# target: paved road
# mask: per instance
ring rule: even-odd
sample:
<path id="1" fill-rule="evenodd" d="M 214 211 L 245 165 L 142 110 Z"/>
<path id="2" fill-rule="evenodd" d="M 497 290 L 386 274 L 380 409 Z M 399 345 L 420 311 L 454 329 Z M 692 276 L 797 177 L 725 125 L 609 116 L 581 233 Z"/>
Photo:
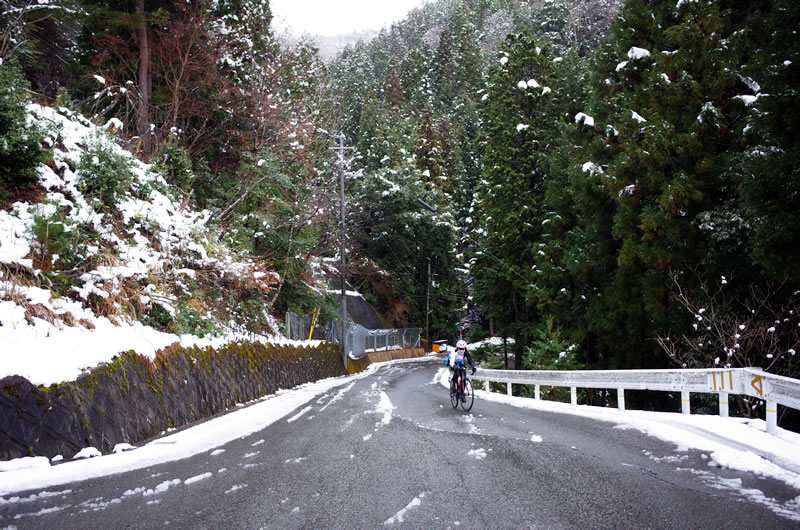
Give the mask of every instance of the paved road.
<path id="1" fill-rule="evenodd" d="M 477 399 L 471 414 L 451 409 L 446 389 L 433 381 L 441 362 L 430 359 L 382 367 L 373 375 L 339 387 L 263 430 L 217 449 L 179 461 L 102 478 L 19 494 L 25 501 L 0 500 L 0 528 L 127 528 L 131 527 L 232 528 L 372 528 L 386 526 L 422 528 L 573 528 L 577 527 L 722 528 L 797 528 L 799 523 L 785 514 L 798 515 L 797 492 L 779 482 L 711 467 L 701 451 L 677 452 L 674 446 L 629 430 L 615 429 L 612 424 L 574 416 L 526 410 Z"/>

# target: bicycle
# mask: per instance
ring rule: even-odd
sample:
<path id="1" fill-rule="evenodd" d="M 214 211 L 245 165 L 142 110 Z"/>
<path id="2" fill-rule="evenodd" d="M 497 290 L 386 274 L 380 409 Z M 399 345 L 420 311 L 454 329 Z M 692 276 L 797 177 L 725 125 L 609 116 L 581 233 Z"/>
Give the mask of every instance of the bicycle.
<path id="1" fill-rule="evenodd" d="M 464 411 L 470 411 L 474 402 L 474 392 L 471 381 L 467 376 L 466 372 L 466 368 L 456 368 L 450 382 L 450 394 L 451 404 L 454 409 L 458 408 L 459 402 Z"/>

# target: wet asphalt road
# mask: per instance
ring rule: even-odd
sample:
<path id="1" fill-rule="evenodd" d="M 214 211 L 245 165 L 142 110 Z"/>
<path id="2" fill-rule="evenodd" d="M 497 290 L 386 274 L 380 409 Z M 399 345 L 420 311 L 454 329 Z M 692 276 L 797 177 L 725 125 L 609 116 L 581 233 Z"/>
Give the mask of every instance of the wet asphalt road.
<path id="1" fill-rule="evenodd" d="M 335 388 L 261 431 L 196 456 L 143 469 L 67 485 L 16 494 L 24 500 L 11 502 L 11 495 L 0 499 L 0 528 L 352 528 L 400 527 L 423 528 L 784 528 L 798 528 L 798 492 L 778 481 L 708 466 L 708 456 L 699 451 L 677 452 L 674 446 L 634 431 L 617 429 L 612 424 L 574 416 L 522 409 L 478 399 L 470 413 L 451 409 L 446 388 L 433 381 L 442 360 L 428 359 L 380 367 L 375 374 Z"/>

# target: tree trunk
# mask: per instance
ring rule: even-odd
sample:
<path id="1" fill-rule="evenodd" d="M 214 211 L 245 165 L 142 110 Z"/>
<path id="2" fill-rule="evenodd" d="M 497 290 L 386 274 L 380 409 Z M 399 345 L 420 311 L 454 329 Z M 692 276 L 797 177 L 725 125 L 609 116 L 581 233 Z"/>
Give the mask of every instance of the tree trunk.
<path id="1" fill-rule="evenodd" d="M 152 147 L 150 125 L 150 53 L 148 43 L 146 22 L 144 16 L 144 0 L 136 0 L 136 13 L 140 18 L 137 29 L 137 35 L 139 43 L 139 60 L 138 83 L 140 96 L 139 101 L 139 106 L 137 110 L 137 132 L 140 137 L 142 152 L 146 155 L 150 155 Z"/>

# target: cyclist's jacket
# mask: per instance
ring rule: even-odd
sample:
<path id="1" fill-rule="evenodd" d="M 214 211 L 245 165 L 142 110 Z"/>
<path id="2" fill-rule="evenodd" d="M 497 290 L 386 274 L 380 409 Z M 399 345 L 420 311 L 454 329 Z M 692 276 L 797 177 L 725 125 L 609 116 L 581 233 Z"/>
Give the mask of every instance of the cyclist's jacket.
<path id="1" fill-rule="evenodd" d="M 456 366 L 464 366 L 466 360 L 472 368 L 476 368 L 470 354 L 469 354 L 468 350 L 462 353 L 457 351 L 451 352 L 448 356 L 446 363 L 452 370 Z"/>

